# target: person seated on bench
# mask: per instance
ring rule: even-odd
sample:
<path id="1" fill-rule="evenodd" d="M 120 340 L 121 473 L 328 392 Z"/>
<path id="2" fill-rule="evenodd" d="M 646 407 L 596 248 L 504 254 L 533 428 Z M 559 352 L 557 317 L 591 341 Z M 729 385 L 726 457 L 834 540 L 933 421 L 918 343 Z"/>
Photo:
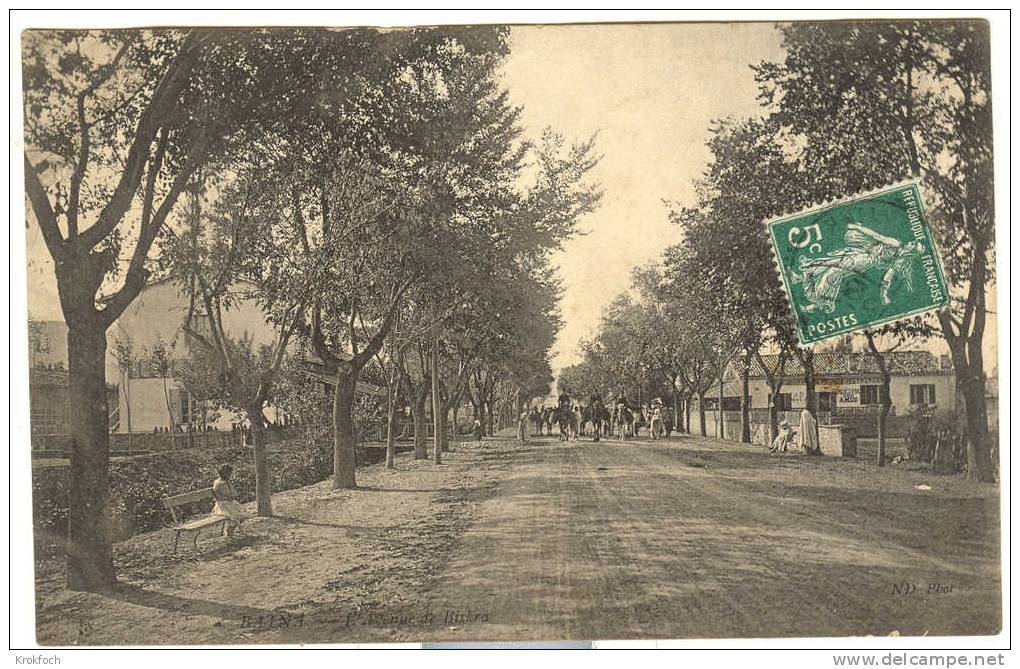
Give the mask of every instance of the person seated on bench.
<path id="1" fill-rule="evenodd" d="M 232 536 L 235 530 L 244 520 L 252 518 L 244 509 L 238 501 L 238 496 L 230 481 L 233 470 L 232 465 L 224 464 L 218 470 L 219 477 L 213 483 L 214 504 L 211 514 L 217 516 L 223 516 L 229 519 L 226 525 L 227 536 Z"/>

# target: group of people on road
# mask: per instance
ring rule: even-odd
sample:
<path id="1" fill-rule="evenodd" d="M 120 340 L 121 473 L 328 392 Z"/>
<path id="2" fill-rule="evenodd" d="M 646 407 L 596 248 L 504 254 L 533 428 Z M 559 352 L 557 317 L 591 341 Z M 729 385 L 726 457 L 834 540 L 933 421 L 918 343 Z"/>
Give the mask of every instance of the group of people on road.
<path id="1" fill-rule="evenodd" d="M 639 437 L 647 428 L 647 436 L 654 441 L 672 436 L 675 425 L 672 414 L 658 396 L 643 406 L 632 407 L 622 393 L 605 404 L 597 391 L 590 394 L 587 407 L 565 394 L 560 394 L 555 408 L 538 407 L 522 408 L 518 417 L 517 430 L 517 441 L 527 441 L 533 432 L 541 435 L 543 424 L 561 424 L 569 439 L 576 439 L 578 435 L 594 434 L 597 442 L 601 434 L 608 434 L 611 425 L 622 427 L 625 437 Z M 594 425 L 604 419 L 606 425 Z"/>

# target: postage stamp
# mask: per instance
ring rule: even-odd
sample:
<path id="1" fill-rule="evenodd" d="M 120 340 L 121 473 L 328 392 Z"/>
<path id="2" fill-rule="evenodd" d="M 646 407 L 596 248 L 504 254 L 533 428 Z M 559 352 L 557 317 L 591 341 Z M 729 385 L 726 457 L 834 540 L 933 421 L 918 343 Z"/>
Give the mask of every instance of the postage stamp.
<path id="1" fill-rule="evenodd" d="M 783 282 L 796 322 L 800 343 L 808 344 L 947 306 L 949 299 L 944 273 L 923 208 L 917 183 L 910 182 L 858 195 L 841 202 L 770 220 L 766 224 Z"/>

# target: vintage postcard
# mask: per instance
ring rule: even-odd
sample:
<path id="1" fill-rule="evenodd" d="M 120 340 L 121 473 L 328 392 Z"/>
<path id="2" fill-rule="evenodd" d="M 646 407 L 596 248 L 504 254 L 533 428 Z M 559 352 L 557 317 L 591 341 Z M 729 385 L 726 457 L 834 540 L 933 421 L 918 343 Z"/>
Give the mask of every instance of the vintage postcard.
<path id="1" fill-rule="evenodd" d="M 887 637 L 997 637 L 1005 628 L 1000 503 L 1009 483 L 1000 424 L 1000 305 L 997 297 L 995 192 L 1009 187 L 994 170 L 992 95 L 993 31 L 985 18 L 850 18 L 743 21 L 726 14 L 702 22 L 264 27 L 188 25 L 28 26 L 20 35 L 18 179 L 13 191 L 24 211 L 28 309 L 11 317 L 27 328 L 28 350 L 11 352 L 30 410 L 30 462 L 10 475 L 31 480 L 35 641 L 41 647 L 523 642 L 572 647 L 598 640 L 762 640 Z M 30 514 L 26 491 L 12 513 Z"/>

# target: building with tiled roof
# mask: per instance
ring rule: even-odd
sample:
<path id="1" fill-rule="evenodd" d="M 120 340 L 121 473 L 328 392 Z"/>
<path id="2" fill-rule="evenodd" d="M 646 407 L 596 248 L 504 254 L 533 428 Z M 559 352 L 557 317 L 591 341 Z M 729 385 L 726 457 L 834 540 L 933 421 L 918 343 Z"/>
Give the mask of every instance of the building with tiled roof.
<path id="1" fill-rule="evenodd" d="M 813 361 L 816 376 L 835 377 L 880 374 L 878 362 L 870 352 L 820 352 L 815 354 Z M 884 354 L 885 362 L 891 374 L 899 376 L 915 376 L 948 375 L 953 373 L 950 357 L 946 354 L 938 358 L 928 351 L 908 350 L 906 351 L 895 351 Z M 798 358 L 786 359 L 784 366 L 785 376 L 789 379 L 803 379 L 804 370 Z M 758 359 L 752 359 L 750 371 L 751 378 L 765 378 L 765 371 Z M 770 370 L 777 370 L 779 355 L 773 354 L 762 356 L 763 360 Z"/>
<path id="2" fill-rule="evenodd" d="M 870 352 L 856 351 L 852 352 L 819 352 L 814 355 L 814 377 L 820 410 L 835 415 L 850 415 L 875 411 L 881 403 L 881 375 L 877 361 Z M 948 355 L 937 356 L 923 349 L 886 352 L 885 361 L 891 377 L 890 394 L 893 415 L 902 415 L 911 408 L 920 406 L 954 410 L 957 406 L 956 378 Z M 798 359 L 793 357 L 785 360 L 779 408 L 785 411 L 799 410 L 805 407 L 805 372 Z M 770 392 L 762 363 L 772 372 L 778 372 L 779 355 L 762 355 L 762 361 L 752 359 L 749 371 L 749 384 L 752 409 L 768 409 L 770 400 Z M 740 406 L 742 366 L 740 360 L 732 361 L 724 374 L 723 405 L 725 410 L 739 411 Z M 718 406 L 719 387 L 718 383 L 706 394 L 706 403 L 711 409 Z"/>

